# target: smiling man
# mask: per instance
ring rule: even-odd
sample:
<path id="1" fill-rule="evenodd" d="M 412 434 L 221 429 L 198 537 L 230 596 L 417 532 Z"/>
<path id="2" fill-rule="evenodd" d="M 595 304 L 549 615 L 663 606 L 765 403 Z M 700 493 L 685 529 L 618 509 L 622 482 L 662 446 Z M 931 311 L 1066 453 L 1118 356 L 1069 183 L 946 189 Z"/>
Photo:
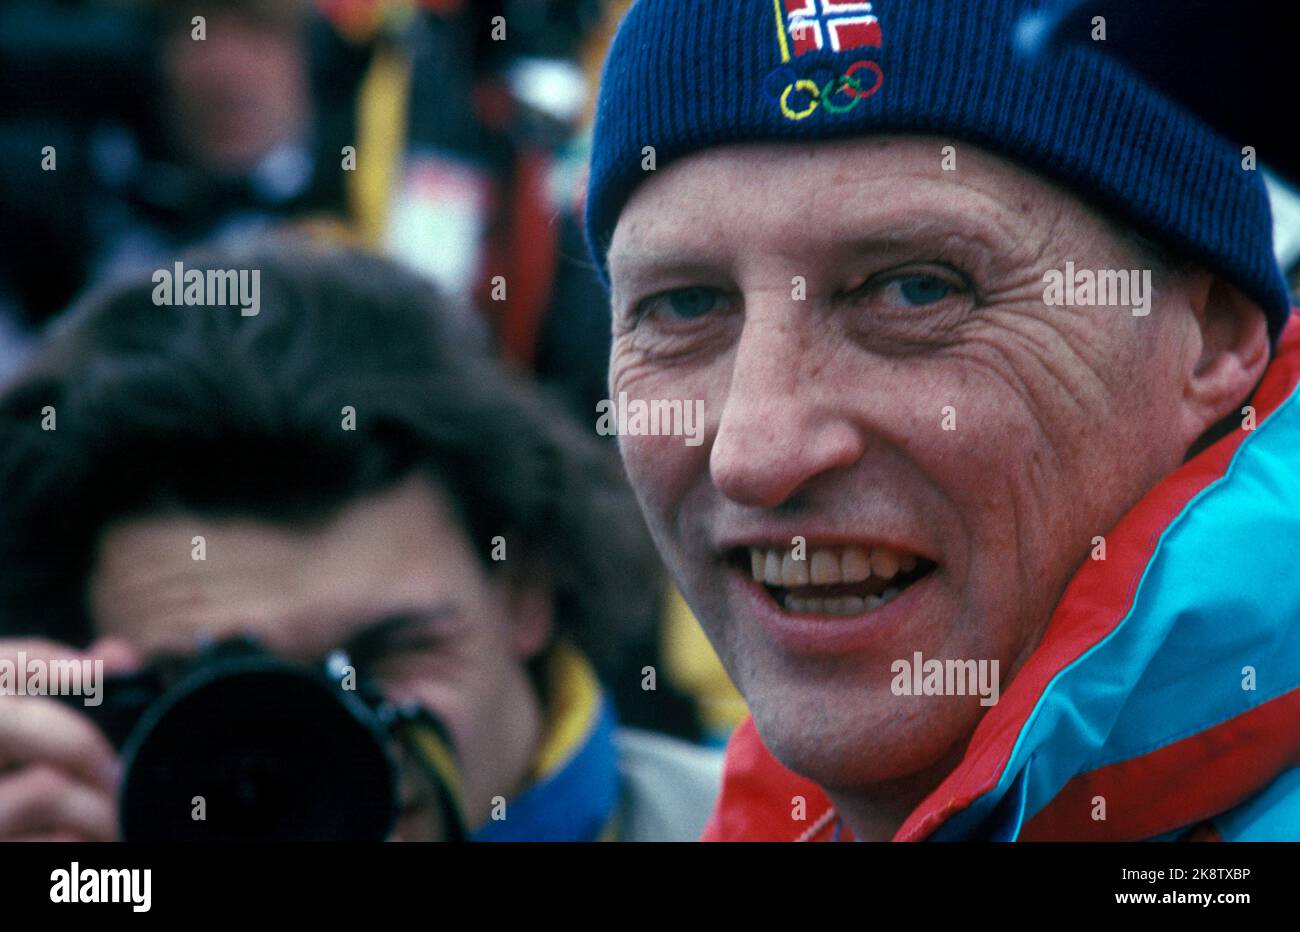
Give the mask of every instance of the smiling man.
<path id="1" fill-rule="evenodd" d="M 1252 160 L 1126 72 L 1085 50 L 1030 65 L 1014 53 L 1015 26 L 1030 5 L 1006 0 L 970 7 L 946 2 L 758 0 L 726 4 L 639 0 L 622 25 L 603 75 L 588 203 L 588 236 L 613 295 L 612 395 L 704 402 L 703 443 L 653 436 L 622 436 L 622 455 L 657 544 L 753 713 L 731 741 L 724 791 L 707 839 L 991 839 L 1300 838 L 1300 588 L 1282 582 L 1300 539 L 1300 492 L 1294 479 L 1300 418 L 1290 400 L 1300 374 L 1300 345 L 1272 253 L 1268 202 Z"/>

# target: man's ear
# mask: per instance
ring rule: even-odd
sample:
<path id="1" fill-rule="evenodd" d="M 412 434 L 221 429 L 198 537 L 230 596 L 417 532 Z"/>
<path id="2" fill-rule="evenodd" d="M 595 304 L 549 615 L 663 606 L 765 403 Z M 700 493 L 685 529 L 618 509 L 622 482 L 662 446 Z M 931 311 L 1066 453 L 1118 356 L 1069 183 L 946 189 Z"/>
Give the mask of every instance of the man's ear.
<path id="1" fill-rule="evenodd" d="M 1258 305 L 1222 279 L 1206 275 L 1196 282 L 1192 297 L 1192 307 L 1199 336 L 1199 353 L 1187 375 L 1184 391 L 1188 447 L 1224 419 L 1240 417 L 1240 406 L 1247 400 L 1262 376 L 1269 360 L 1269 346 L 1266 316 Z"/>
<path id="2" fill-rule="evenodd" d="M 549 572 L 540 560 L 526 559 L 509 571 L 504 580 L 506 588 L 507 606 L 510 616 L 512 646 L 519 659 L 528 660 L 540 653 L 552 639 L 554 628 L 554 592 Z"/>

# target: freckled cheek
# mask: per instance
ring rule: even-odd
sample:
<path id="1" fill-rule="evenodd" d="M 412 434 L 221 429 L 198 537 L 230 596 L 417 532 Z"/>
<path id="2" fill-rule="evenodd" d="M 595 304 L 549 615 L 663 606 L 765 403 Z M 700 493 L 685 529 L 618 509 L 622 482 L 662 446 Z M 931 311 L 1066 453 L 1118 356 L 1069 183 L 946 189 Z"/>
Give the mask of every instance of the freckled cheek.
<path id="1" fill-rule="evenodd" d="M 1007 535 L 1015 515 L 1031 505 L 1025 488 L 1043 478 L 1043 469 L 1054 462 L 1034 413 L 999 374 L 981 375 L 964 359 L 960 371 L 933 374 L 922 383 L 900 383 L 896 392 L 905 413 L 890 426 L 908 459 L 920 470 L 959 517 L 960 535 L 966 538 L 972 554 L 989 555 L 1012 542 Z M 954 538 L 949 546 L 962 546 Z"/>
<path id="2" fill-rule="evenodd" d="M 690 408 L 690 419 L 674 426 L 676 433 L 651 434 L 619 433 L 618 445 L 630 482 L 652 521 L 674 512 L 694 485 L 707 478 L 709 450 L 716 416 L 709 395 L 703 393 L 699 372 L 680 367 L 663 367 L 640 358 L 630 351 L 622 351 L 617 343 L 611 360 L 610 397 L 617 405 L 623 392 L 629 402 L 677 401 Z M 703 422 L 698 421 L 694 413 L 701 411 L 696 402 L 702 402 Z"/>
<path id="3" fill-rule="evenodd" d="M 1074 437 L 1061 437 L 1060 411 L 1031 410 L 1022 399 L 990 389 L 979 404 L 965 404 L 957 433 L 965 467 L 950 469 L 943 480 L 950 498 L 954 500 L 971 539 L 973 561 L 971 577 L 983 589 L 983 582 L 993 578 L 1004 591 L 987 593 L 994 601 L 1011 596 L 1023 612 L 1042 594 L 1053 589 L 1066 556 L 1077 549 L 1078 541 L 1088 539 L 1081 529 L 1072 527 L 1073 504 L 1082 492 L 1073 471 L 1078 456 L 1069 449 Z"/>
<path id="4" fill-rule="evenodd" d="M 688 446 L 681 437 L 665 436 L 624 436 L 619 438 L 620 450 L 630 482 L 650 522 L 661 527 L 672 525 L 683 502 L 698 483 L 708 480 L 708 446 Z"/>
<path id="5" fill-rule="evenodd" d="M 1017 473 L 1027 466 L 1035 446 L 1043 442 L 1034 423 L 1008 417 L 1012 409 L 988 409 L 979 404 L 956 405 L 956 428 L 948 435 L 952 440 L 952 450 L 945 450 L 942 458 L 947 484 L 963 491 L 957 498 L 980 500 L 1003 491 L 1015 483 Z"/>

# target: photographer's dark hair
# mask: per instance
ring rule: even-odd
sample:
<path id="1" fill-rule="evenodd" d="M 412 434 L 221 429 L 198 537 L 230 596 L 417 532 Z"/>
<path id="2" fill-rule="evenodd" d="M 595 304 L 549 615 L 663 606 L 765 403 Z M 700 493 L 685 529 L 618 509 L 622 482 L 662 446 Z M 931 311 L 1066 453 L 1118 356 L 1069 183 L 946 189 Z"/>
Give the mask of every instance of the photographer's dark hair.
<path id="1" fill-rule="evenodd" d="M 378 258 L 291 242 L 246 253 L 187 258 L 183 268 L 259 270 L 260 314 L 242 317 L 239 307 L 157 306 L 148 275 L 90 298 L 63 319 L 19 382 L 0 395 L 0 636 L 39 635 L 82 646 L 93 639 L 85 592 L 100 533 L 112 520 L 176 509 L 302 524 L 324 519 L 359 496 L 384 490 L 416 471 L 427 471 L 457 508 L 465 533 L 491 573 L 524 566 L 543 566 L 554 588 L 557 633 L 566 636 L 605 670 L 619 662 L 619 645 L 644 643 L 663 589 L 658 563 L 613 449 L 578 430 L 489 355 L 474 329 L 420 278 Z M 510 560 L 492 561 L 492 538 L 505 536 Z M 355 430 L 342 430 L 344 405 L 355 408 Z M 42 428 L 52 408 L 55 430 Z"/>

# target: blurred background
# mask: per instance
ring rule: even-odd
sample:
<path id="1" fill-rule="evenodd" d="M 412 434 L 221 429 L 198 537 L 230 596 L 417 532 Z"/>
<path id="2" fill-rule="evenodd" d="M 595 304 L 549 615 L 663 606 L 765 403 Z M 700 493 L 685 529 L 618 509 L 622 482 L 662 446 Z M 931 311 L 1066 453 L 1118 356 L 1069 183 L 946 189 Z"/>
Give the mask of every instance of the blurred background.
<path id="1" fill-rule="evenodd" d="M 434 281 L 485 332 L 506 362 L 530 376 L 589 430 L 606 387 L 609 334 L 607 299 L 586 255 L 580 223 L 594 91 L 608 41 L 629 0 L 12 0 L 0 7 L 0 381 L 15 373 L 43 328 L 88 288 L 172 264 L 177 255 L 195 245 L 230 246 L 281 232 L 348 244 L 396 259 Z M 662 624 L 653 641 L 628 652 L 661 670 L 656 691 L 641 690 L 639 668 L 611 674 L 610 688 L 624 722 L 720 745 L 744 708 L 690 612 L 665 579 Z"/>
<path id="2" fill-rule="evenodd" d="M 506 359 L 534 376 L 585 421 L 605 391 L 608 333 L 604 295 L 589 266 L 579 224 L 594 91 L 608 41 L 631 0 L 6 0 L 0 9 L 0 195 L 0 382 L 18 364 L 33 334 L 83 289 L 125 272 L 151 268 L 194 243 L 221 245 L 269 230 L 294 228 L 382 252 L 426 274 L 481 321 Z M 1300 198 L 1283 183 L 1273 182 L 1279 258 L 1294 286 L 1300 283 Z M 194 41 L 195 16 L 204 17 L 205 41 Z M 505 299 L 493 300 L 494 281 L 506 281 Z M 1153 57 L 1141 46 L 1135 61 Z"/>
<path id="3" fill-rule="evenodd" d="M 619 5 L 592 0 L 317 0 L 15 0 L 0 13 L 0 150 L 7 168 L 0 181 L 5 216 L 0 253 L 0 310 L 12 345 L 57 313 L 82 289 L 124 272 L 156 267 L 193 243 L 217 244 L 288 226 L 379 251 L 415 267 L 482 316 L 504 355 L 559 392 L 585 417 L 603 395 L 608 337 L 600 287 L 589 271 L 577 225 L 592 79 Z M 496 275 L 508 281 L 505 300 L 491 300 Z M 491 35 L 496 17 L 504 17 L 505 39 Z M 203 17 L 204 41 L 195 41 L 195 16 Z"/>

